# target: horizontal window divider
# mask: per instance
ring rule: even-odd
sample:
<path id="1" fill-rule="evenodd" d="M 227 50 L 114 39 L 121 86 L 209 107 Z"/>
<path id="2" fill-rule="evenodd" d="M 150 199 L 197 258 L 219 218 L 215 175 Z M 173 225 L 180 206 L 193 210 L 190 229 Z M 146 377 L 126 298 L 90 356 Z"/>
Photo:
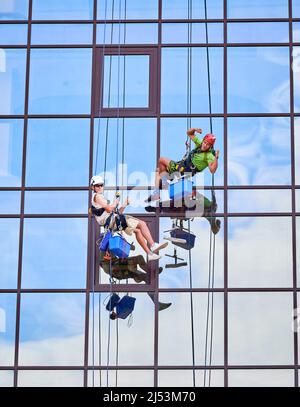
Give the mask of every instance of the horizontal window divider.
<path id="1" fill-rule="evenodd" d="M 217 217 L 225 217 L 229 218 L 240 217 L 285 217 L 300 216 L 300 212 L 243 212 L 230 212 L 226 214 L 218 211 L 215 215 Z M 77 219 L 80 218 L 88 218 L 89 216 L 88 212 L 85 214 L 47 214 L 26 214 L 22 215 L 18 214 L 0 214 L 0 218 L 20 218 L 24 219 L 37 218 L 43 219 L 44 218 L 66 218 L 64 219 L 71 218 Z M 181 219 L 186 217 L 186 215 L 173 211 L 175 212 L 163 213 L 157 213 L 157 215 L 154 213 L 126 213 L 126 214 L 137 217 L 154 218 L 152 217 L 158 216 L 161 218 L 168 218 L 176 216 Z M 201 218 L 200 216 L 196 218 Z"/>
<path id="2" fill-rule="evenodd" d="M 213 189 L 222 191 L 223 190 L 279 190 L 292 190 L 294 187 L 291 185 L 239 185 L 241 186 L 231 185 L 226 186 L 220 185 L 213 187 L 209 185 L 204 186 L 202 185 L 196 185 L 193 189 L 200 189 L 209 190 Z M 87 187 L 76 186 L 72 187 L 0 187 L 0 191 L 36 191 L 67 191 L 87 191 L 91 188 Z M 154 185 L 150 186 L 109 186 L 105 187 L 105 191 L 112 191 L 117 189 L 121 191 L 125 191 L 136 190 L 134 191 L 142 190 L 149 191 L 154 188 Z M 295 190 L 300 189 L 300 185 L 295 185 Z"/>

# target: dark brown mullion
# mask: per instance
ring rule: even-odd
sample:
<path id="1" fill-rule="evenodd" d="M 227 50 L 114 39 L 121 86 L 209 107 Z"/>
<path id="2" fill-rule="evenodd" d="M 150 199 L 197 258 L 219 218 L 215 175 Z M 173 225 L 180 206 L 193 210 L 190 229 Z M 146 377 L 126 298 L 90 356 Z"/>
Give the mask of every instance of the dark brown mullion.
<path id="1" fill-rule="evenodd" d="M 92 288 L 94 293 L 94 275 L 95 271 L 94 268 L 93 255 L 94 237 L 92 231 L 92 226 L 93 218 L 89 213 L 88 220 L 88 233 L 87 256 L 86 295 L 85 324 L 84 363 L 84 379 L 83 386 L 88 387 L 88 376 L 89 354 L 89 329 L 90 307 L 90 300 L 91 278 L 93 281 Z M 93 169 L 94 137 L 94 131 L 95 109 L 94 105 L 95 91 L 95 82 L 96 74 L 95 76 L 96 56 L 96 41 L 97 27 L 96 23 L 97 15 L 97 0 L 94 0 L 93 19 L 93 39 L 92 68 L 91 91 L 91 105 L 90 128 L 90 141 L 89 164 L 89 181 L 93 175 Z M 92 191 L 89 187 L 88 202 L 88 206 L 90 206 Z"/>
<path id="2" fill-rule="evenodd" d="M 14 387 L 17 387 L 18 379 L 19 348 L 20 333 L 21 297 L 22 262 L 23 252 L 24 219 L 25 190 L 26 172 L 26 164 L 27 142 L 28 120 L 29 88 L 30 59 L 31 28 L 32 8 L 32 0 L 29 0 L 28 9 L 28 21 L 27 44 L 27 50 L 26 71 L 25 75 L 26 79 L 25 91 L 24 114 L 23 152 L 22 155 L 22 172 L 20 214 L 20 224 L 18 268 L 17 289 L 16 319 L 15 344 L 14 373 Z"/>
<path id="3" fill-rule="evenodd" d="M 293 6 L 292 4 L 292 0 L 289 0 L 289 35 L 290 65 L 290 98 L 291 142 L 291 175 L 292 197 L 292 248 L 293 270 L 293 306 L 294 310 L 297 309 L 297 261 L 296 238 L 296 203 L 295 180 L 295 148 L 294 107 L 294 84 L 293 61 L 293 33 L 292 10 Z M 295 366 L 294 370 L 295 376 L 295 387 L 299 387 L 298 378 L 298 368 L 295 367 L 298 365 L 298 332 L 299 331 L 295 330 L 294 335 L 294 362 Z"/>
<path id="4" fill-rule="evenodd" d="M 224 46 L 224 69 L 223 73 L 224 77 L 224 137 L 223 143 L 224 147 L 224 219 L 224 387 L 228 387 L 228 160 L 227 137 L 228 133 L 227 112 L 227 95 L 228 91 L 227 74 L 227 0 L 224 0 L 224 29 L 223 33 Z"/>
<path id="5" fill-rule="evenodd" d="M 157 59 L 156 70 L 157 78 L 157 82 L 154 83 L 158 86 L 156 92 L 157 98 L 156 107 L 157 109 L 157 124 L 156 155 L 157 163 L 160 156 L 161 132 L 161 66 L 162 54 L 161 50 L 162 34 L 162 24 L 160 20 L 158 25 L 158 36 Z M 154 387 L 158 387 L 158 372 L 159 350 L 159 312 L 158 308 L 159 298 L 159 275 L 157 272 L 154 279 L 155 287 L 155 293 L 154 300 L 155 298 L 154 318 L 155 316 L 154 325 Z M 155 225 L 155 232 L 156 241 L 159 242 L 160 222 L 160 217 L 156 212 Z M 158 0 L 158 16 L 161 21 L 162 13 L 162 0 Z M 151 88 L 151 81 L 150 86 Z"/>

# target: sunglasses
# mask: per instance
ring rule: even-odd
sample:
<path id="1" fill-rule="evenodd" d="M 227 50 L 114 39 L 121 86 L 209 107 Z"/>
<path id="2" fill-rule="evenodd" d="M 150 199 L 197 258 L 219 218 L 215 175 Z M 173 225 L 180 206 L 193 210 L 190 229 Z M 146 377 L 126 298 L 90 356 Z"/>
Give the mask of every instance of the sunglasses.
<path id="1" fill-rule="evenodd" d="M 94 187 L 103 187 L 105 185 L 103 184 L 98 184 L 94 185 Z"/>

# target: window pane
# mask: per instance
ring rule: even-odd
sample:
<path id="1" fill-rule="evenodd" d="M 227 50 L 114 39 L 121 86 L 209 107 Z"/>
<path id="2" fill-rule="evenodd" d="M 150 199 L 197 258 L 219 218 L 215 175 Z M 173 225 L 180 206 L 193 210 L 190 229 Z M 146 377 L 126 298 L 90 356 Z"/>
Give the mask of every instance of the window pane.
<path id="1" fill-rule="evenodd" d="M 31 54 L 30 81 L 29 102 L 29 111 L 33 114 L 79 114 L 90 113 L 91 71 L 91 61 L 92 53 L 90 49 L 32 49 Z"/>
<path id="2" fill-rule="evenodd" d="M 151 370 L 122 370 L 124 369 L 116 371 L 114 370 L 109 370 L 108 377 L 108 386 L 111 387 L 154 387 L 154 372 Z M 107 387 L 107 370 L 94 370 L 88 372 L 88 387 Z"/>
<path id="3" fill-rule="evenodd" d="M 295 118 L 295 180 L 297 181 L 295 181 L 297 185 L 300 185 L 300 118 Z"/>
<path id="4" fill-rule="evenodd" d="M 136 107 L 140 108 L 144 107 L 148 108 L 149 104 L 149 73 L 150 55 L 127 55 L 125 56 L 105 56 L 104 61 L 104 84 L 103 107 L 122 108 L 131 108 Z"/>
<path id="5" fill-rule="evenodd" d="M 191 39 L 189 39 L 189 24 L 185 23 L 177 23 L 173 24 L 169 23 L 164 23 L 166 24 L 162 24 L 162 43 L 189 43 L 189 41 L 192 43 L 206 43 L 206 39 L 205 24 L 200 23 L 196 23 L 191 25 Z M 219 43 L 223 42 L 223 24 L 214 23 L 212 24 L 208 24 L 208 43 Z"/>
<path id="6" fill-rule="evenodd" d="M 251 0 L 253 1 L 245 0 L 227 0 L 228 8 L 228 18 L 284 18 L 288 18 L 288 0 Z"/>
<path id="7" fill-rule="evenodd" d="M 19 251 L 19 219 L 6 219 L 2 218 L 0 221 L 0 254 L 1 252 L 0 261 L 0 289 L 9 289 L 16 288 L 17 284 L 18 261 Z"/>
<path id="8" fill-rule="evenodd" d="M 106 185 L 109 186 L 118 184 L 138 186 L 143 185 L 145 186 L 154 182 L 150 175 L 156 169 L 156 119 L 145 119 L 129 118 L 124 120 L 120 119 L 100 119 L 95 121 L 94 148 L 94 170 L 96 174 L 104 171 L 105 155 L 105 146 L 106 134 L 109 141 L 107 149 L 107 158 Z M 124 168 L 119 167 L 118 176 L 116 180 L 116 160 L 118 156 L 118 165 L 122 164 L 122 141 L 124 133 Z M 95 157 L 98 150 L 98 158 Z M 117 152 L 117 145 L 118 147 L 118 155 Z M 122 173 L 123 175 L 123 183 L 122 180 Z"/>
<path id="9" fill-rule="evenodd" d="M 0 296 L 0 365 L 5 366 L 9 366 L 14 364 L 15 342 L 15 330 L 16 308 L 16 294 L 5 294 L 1 293 Z"/>
<path id="10" fill-rule="evenodd" d="M 25 213 L 32 214 L 86 214 L 88 209 L 88 193 L 84 191 L 70 191 L 66 192 L 58 191 L 49 191 L 41 192 L 35 191 L 25 192 Z"/>
<path id="11" fill-rule="evenodd" d="M 297 279 L 298 283 L 298 287 L 300 287 L 300 217 L 297 217 L 296 224 L 296 229 L 297 233 L 296 237 L 297 247 L 296 246 L 297 254 L 297 275 L 298 275 Z M 300 301 L 298 305 L 300 306 Z"/>
<path id="12" fill-rule="evenodd" d="M 0 49 L 0 87 L 1 91 L 0 108 L 0 115 L 7 115 L 24 114 L 25 84 L 26 56 L 26 49 Z"/>
<path id="13" fill-rule="evenodd" d="M 158 40 L 158 25 L 153 23 L 142 23 L 110 24 L 97 24 L 97 44 L 103 46 L 104 42 L 106 44 L 156 44 Z"/>
<path id="14" fill-rule="evenodd" d="M 175 161 L 181 160 L 185 154 L 186 150 L 185 142 L 186 140 L 186 132 L 188 128 L 187 118 L 161 118 L 161 157 L 167 157 Z M 217 138 L 216 145 L 215 143 L 216 149 L 220 149 L 220 156 L 218 164 L 218 168 L 214 178 L 215 185 L 223 185 L 224 181 L 224 159 L 222 151 L 224 151 L 223 144 L 223 140 L 224 126 L 223 119 L 213 118 L 212 123 L 213 131 Z M 210 132 L 210 122 L 208 118 L 191 119 L 191 127 L 200 128 L 203 130 L 203 135 Z M 203 181 L 205 186 L 211 186 L 211 172 L 206 168 L 201 174 L 200 180 L 203 175 Z M 193 179 L 196 181 L 199 174 Z M 193 143 L 191 143 L 192 149 L 193 147 Z"/>
<path id="15" fill-rule="evenodd" d="M 234 287 L 287 287 L 292 286 L 293 282 L 292 275 L 292 240 L 291 219 L 286 217 L 282 218 L 268 217 L 262 217 L 258 218 L 229 218 L 228 262 L 229 270 L 229 286 Z"/>
<path id="16" fill-rule="evenodd" d="M 299 189 L 295 191 L 296 195 L 296 211 L 299 212 L 300 212 L 300 191 Z"/>
<path id="17" fill-rule="evenodd" d="M 85 313 L 85 294 L 76 294 L 64 293 L 62 294 L 23 294 L 21 300 L 20 335 L 20 347 L 19 364 L 31 366 L 48 366 L 52 365 L 67 366 L 79 366 L 83 364 L 84 356 L 84 335 Z"/>
<path id="18" fill-rule="evenodd" d="M 300 16 L 300 5 L 298 1 L 297 0 L 293 0 L 293 18 L 299 18 Z"/>
<path id="19" fill-rule="evenodd" d="M 136 298 L 135 307 L 133 313 L 133 325 L 128 330 L 128 319 L 124 320 L 118 319 L 118 326 L 119 338 L 123 339 L 119 343 L 119 352 L 118 365 L 129 365 L 140 366 L 153 365 L 154 350 L 154 305 L 149 296 L 145 293 L 131 293 L 134 298 Z M 90 303 L 90 320 L 89 351 L 89 362 L 90 366 L 106 366 L 108 362 L 107 355 L 108 325 L 109 315 L 105 308 L 107 302 L 109 297 L 109 293 L 98 293 L 93 297 L 91 294 Z M 111 331 L 110 342 L 110 354 L 109 365 L 112 366 L 116 365 L 116 321 L 111 320 L 110 331 Z M 112 371 L 109 372 L 109 383 L 114 383 L 115 373 Z M 100 359 L 99 357 L 99 349 L 101 349 Z M 100 347 L 99 344 L 99 331 L 100 333 Z M 106 375 L 104 382 L 106 386 Z M 121 292 L 120 297 L 124 297 Z M 137 338 L 143 338 L 138 341 Z M 89 377 L 89 381 L 93 379 Z M 94 379 L 97 380 L 97 375 Z M 167 310 L 162 312 L 168 312 Z"/>
<path id="20" fill-rule="evenodd" d="M 293 25 L 293 41 L 296 42 L 300 42 L 300 23 L 298 22 L 294 22 Z"/>
<path id="21" fill-rule="evenodd" d="M 291 212 L 291 190 L 229 190 L 228 193 L 228 210 L 233 213 L 256 212 Z"/>
<path id="22" fill-rule="evenodd" d="M 192 278 L 194 288 L 207 288 L 209 283 L 209 261 L 210 229 L 210 223 L 208 218 L 198 218 L 190 223 L 191 233 L 196 234 L 195 248 L 191 250 Z M 178 262 L 186 262 L 188 266 L 184 266 L 177 268 L 165 268 L 159 277 L 159 282 L 160 288 L 190 288 L 189 251 L 177 247 L 177 255 L 184 260 Z M 218 219 L 221 223 L 221 229 L 216 236 L 216 247 L 215 270 L 214 287 L 220 287 L 224 286 L 224 270 L 223 257 L 224 259 L 223 246 L 224 239 L 223 232 L 223 219 Z M 164 237 L 170 235 L 165 232 L 172 228 L 172 222 L 170 218 L 160 218 L 160 241 L 163 241 Z M 160 266 L 165 267 L 174 263 L 174 259 L 164 256 L 160 261 Z M 173 255 L 175 247 L 170 243 L 164 254 Z M 184 222 L 184 227 L 188 228 L 188 222 Z M 210 194 L 206 192 L 205 196 L 210 199 Z M 201 252 L 196 248 L 201 244 Z"/>
<path id="23" fill-rule="evenodd" d="M 293 345 L 292 315 L 293 307 L 293 296 L 289 293 L 229 293 L 229 363 L 235 365 L 243 364 L 248 365 L 265 364 L 269 365 L 294 364 Z"/>
<path id="24" fill-rule="evenodd" d="M 27 19 L 28 15 L 28 0 L 4 0 L 6 1 L 1 1 L 0 8 L 0 19 L 3 20 L 22 20 Z"/>
<path id="25" fill-rule="evenodd" d="M 158 387 L 193 387 L 193 371 L 184 369 L 185 370 L 160 370 L 158 374 L 159 380 Z M 224 387 L 224 372 L 221 370 L 211 370 L 211 378 L 210 387 Z M 195 370 L 196 387 L 204 387 L 204 372 L 199 370 Z M 209 371 L 207 369 L 206 374 L 206 386 L 208 383 Z"/>
<path id="26" fill-rule="evenodd" d="M 234 185 L 288 185 L 291 183 L 290 122 L 289 118 L 228 118 L 228 170 L 229 184 Z"/>
<path id="27" fill-rule="evenodd" d="M 294 370 L 279 370 L 271 369 L 267 370 L 229 370 L 229 386 L 232 387 L 294 387 Z"/>
<path id="28" fill-rule="evenodd" d="M 289 51 L 288 47 L 236 47 L 228 49 L 228 108 L 229 112 L 238 113 L 282 113 L 289 112 L 290 105 L 289 70 Z"/>
<path id="29" fill-rule="evenodd" d="M 188 88 L 187 79 L 178 81 L 178 78 L 187 78 L 188 74 L 188 48 L 162 48 L 162 95 L 161 99 L 162 107 L 162 113 L 188 113 L 188 108 L 187 104 Z M 191 48 L 192 74 L 192 78 L 191 113 L 209 113 L 208 85 L 207 74 L 207 57 L 205 48 Z M 212 100 L 212 113 L 223 112 L 223 50 L 220 48 L 209 48 L 211 82 Z"/>
<path id="30" fill-rule="evenodd" d="M 293 50 L 293 62 L 294 82 L 294 108 L 296 113 L 300 113 L 300 47 L 294 47 Z M 298 117 L 295 121 L 299 121 Z"/>
<path id="31" fill-rule="evenodd" d="M 92 33 L 93 29 L 91 24 L 32 24 L 32 32 L 31 43 L 32 45 L 41 44 L 88 44 L 92 43 Z"/>
<path id="32" fill-rule="evenodd" d="M 163 6 L 163 18 L 168 19 L 185 19 L 189 18 L 200 19 L 204 19 L 205 15 L 204 2 L 192 2 L 192 12 L 189 16 L 189 4 L 190 4 L 188 0 L 163 0 L 162 4 Z M 223 18 L 223 0 L 210 0 L 207 4 L 207 15 L 209 19 L 216 18 Z"/>
<path id="33" fill-rule="evenodd" d="M 40 20 L 74 20 L 93 19 L 93 0 L 72 0 L 71 8 L 68 0 L 42 0 L 44 1 L 37 0 L 33 0 L 33 19 Z"/>
<path id="34" fill-rule="evenodd" d="M 123 19 L 158 19 L 158 0 L 147 0 L 146 2 L 142 2 L 139 0 L 125 0 L 126 7 L 122 2 L 120 7 L 119 3 L 113 0 L 106 0 L 108 1 L 98 3 L 98 19 L 116 19 L 114 20 Z"/>
<path id="35" fill-rule="evenodd" d="M 0 186 L 10 187 L 21 186 L 22 157 L 23 141 L 23 120 L 18 120 L 0 119 L 0 143 L 1 147 L 0 152 Z"/>
<path id="36" fill-rule="evenodd" d="M 0 214 L 18 214 L 20 211 L 20 192 L 16 191 L 0 191 Z"/>
<path id="37" fill-rule="evenodd" d="M 159 317 L 159 365 L 192 365 L 192 352 L 191 319 L 190 294 L 176 293 L 167 293 L 160 295 L 160 302 L 172 302 L 172 305 L 166 310 L 160 312 Z M 194 337 L 195 351 L 195 361 L 196 365 L 204 365 L 205 347 L 206 333 L 205 335 L 207 302 L 207 294 L 193 293 L 194 317 L 194 325 L 195 333 Z M 213 341 L 212 364 L 224 364 L 223 321 L 224 307 L 224 299 L 222 294 L 214 293 L 214 326 Z"/>
<path id="38" fill-rule="evenodd" d="M 3 45 L 22 45 L 27 44 L 27 24 L 1 24 L 0 27 L 0 44 Z"/>
<path id="39" fill-rule="evenodd" d="M 9 371 L 5 371 L 1 370 L 0 375 L 0 387 L 13 387 L 14 385 L 14 372 L 13 370 Z"/>
<path id="40" fill-rule="evenodd" d="M 35 120 L 29 120 L 28 125 L 26 184 L 29 186 L 88 186 L 88 180 L 89 140 L 90 124 L 89 119 L 39 119 Z"/>
<path id="41" fill-rule="evenodd" d="M 269 23 L 228 23 L 228 43 L 252 43 L 289 42 L 289 23 L 284 23 L 273 22 Z"/>
<path id="42" fill-rule="evenodd" d="M 37 219 L 25 219 L 24 228 L 23 258 L 22 279 L 22 284 L 23 288 L 84 288 L 86 284 L 87 248 L 87 219 Z"/>
<path id="43" fill-rule="evenodd" d="M 58 371 L 54 370 L 49 371 L 45 370 L 22 370 L 18 372 L 18 387 L 83 387 L 83 371 L 62 370 Z"/>

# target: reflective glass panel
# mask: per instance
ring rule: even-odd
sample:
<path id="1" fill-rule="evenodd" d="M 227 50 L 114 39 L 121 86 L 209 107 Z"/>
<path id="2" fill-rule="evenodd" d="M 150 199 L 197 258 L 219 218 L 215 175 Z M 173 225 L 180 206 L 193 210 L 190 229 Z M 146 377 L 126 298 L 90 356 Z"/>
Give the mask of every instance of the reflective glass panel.
<path id="1" fill-rule="evenodd" d="M 296 219 L 296 241 L 297 247 L 296 245 L 297 255 L 297 277 L 298 287 L 300 287 L 300 219 L 299 215 Z M 299 304 L 300 306 L 300 301 Z"/>
<path id="2" fill-rule="evenodd" d="M 161 156 L 177 161 L 181 160 L 185 154 L 186 150 L 185 142 L 187 137 L 186 132 L 189 126 L 187 118 L 161 118 L 161 150 L 160 152 Z M 215 149 L 220 151 L 220 154 L 218 162 L 218 169 L 214 177 L 215 185 L 223 185 L 224 181 L 224 155 L 223 138 L 224 128 L 223 119 L 213 118 L 212 123 L 213 131 L 217 139 L 215 145 Z M 191 121 L 191 127 L 202 129 L 202 135 L 196 135 L 201 139 L 205 134 L 210 133 L 210 122 L 208 118 L 193 118 Z M 200 185 L 210 186 L 212 181 L 210 172 L 207 168 L 195 177 L 194 178 L 196 185 L 202 186 Z M 194 143 L 191 141 L 191 148 L 194 148 Z M 197 183 L 198 179 L 200 183 Z"/>
<path id="3" fill-rule="evenodd" d="M 149 104 L 149 73 L 150 55 L 137 55 L 115 56 L 110 56 L 104 57 L 104 82 L 103 107 L 119 108 L 131 108 L 135 107 L 142 108 L 148 108 Z"/>
<path id="4" fill-rule="evenodd" d="M 281 43 L 281 42 L 285 43 L 289 42 L 289 23 L 283 23 L 273 22 L 268 23 L 264 22 L 265 23 L 250 23 L 230 23 L 227 25 L 228 29 L 228 43 L 270 43 L 272 42 Z"/>
<path id="5" fill-rule="evenodd" d="M 190 4 L 188 0 L 163 0 L 162 3 L 163 8 L 162 10 L 163 14 L 163 18 L 168 19 L 185 19 L 189 18 L 200 19 L 205 19 L 205 13 L 204 2 L 191 2 Z M 207 16 L 209 19 L 216 18 L 223 18 L 223 0 L 210 0 L 207 4 Z M 191 12 L 189 12 L 189 6 L 192 8 Z"/>
<path id="6" fill-rule="evenodd" d="M 251 365 L 264 364 L 268 365 L 293 364 L 294 362 L 292 321 L 293 301 L 293 297 L 291 293 L 229 293 L 229 318 L 228 322 L 229 330 L 229 364 L 238 365 Z"/>
<path id="7" fill-rule="evenodd" d="M 294 82 L 294 108 L 296 113 L 300 113 L 300 47 L 294 47 L 293 50 L 293 62 Z M 299 117 L 298 119 L 297 117 L 296 122 L 299 121 Z"/>
<path id="8" fill-rule="evenodd" d="M 0 214 L 16 214 L 20 212 L 20 192 L 18 191 L 0 191 Z"/>
<path id="9" fill-rule="evenodd" d="M 121 18 L 122 19 L 158 19 L 158 0 L 147 0 L 146 2 L 142 2 L 139 0 L 128 0 L 124 3 L 119 4 L 119 2 L 111 0 L 104 1 L 98 2 L 98 19 L 113 19 L 117 20 Z"/>
<path id="10" fill-rule="evenodd" d="M 116 359 L 117 321 L 118 321 L 118 336 L 123 340 L 119 340 L 118 365 L 135 365 L 140 366 L 149 365 L 153 365 L 154 361 L 153 359 L 154 355 L 153 351 L 154 345 L 154 304 L 149 296 L 145 293 L 131 293 L 136 300 L 133 315 L 134 322 L 129 330 L 128 327 L 128 319 L 126 320 L 110 320 L 110 330 L 111 334 L 110 339 L 109 365 L 115 365 Z M 91 366 L 106 366 L 108 362 L 107 342 L 108 340 L 109 318 L 109 314 L 105 307 L 109 297 L 109 293 L 99 293 L 90 297 L 90 324 L 89 347 L 89 362 Z M 114 383 L 115 377 L 115 373 L 111 370 L 108 376 L 109 384 Z M 120 295 L 121 299 L 126 293 L 121 293 Z M 129 382 L 124 377 L 124 384 Z M 99 344 L 99 331 L 100 333 L 100 347 Z M 101 349 L 100 356 L 98 350 Z"/>
<path id="11" fill-rule="evenodd" d="M 234 113 L 286 113 L 290 111 L 289 51 L 289 47 L 232 47 L 228 49 L 228 111 Z"/>
<path id="12" fill-rule="evenodd" d="M 18 261 L 19 251 L 19 219 L 8 219 L 2 218 L 0 221 L 0 254 L 1 252 L 0 261 L 0 289 L 7 289 L 16 288 L 17 284 Z"/>
<path id="13" fill-rule="evenodd" d="M 296 184 L 299 185 L 300 185 L 300 118 L 295 118 L 295 174 Z"/>
<path id="14" fill-rule="evenodd" d="M 7 294 L 1 293 L 0 296 L 0 365 L 5 366 L 9 366 L 14 364 L 15 344 L 15 330 L 16 308 L 16 294 Z M 1 370 L 0 372 L 0 384 L 1 382 Z"/>
<path id="15" fill-rule="evenodd" d="M 83 371 L 61 370 L 23 370 L 18 371 L 18 387 L 83 387 Z"/>
<path id="16" fill-rule="evenodd" d="M 7 115 L 24 114 L 25 86 L 26 55 L 26 49 L 0 49 L 0 87 L 1 91 L 0 108 L 0 115 Z"/>
<path id="17" fill-rule="evenodd" d="M 97 24 L 97 44 L 101 45 L 106 44 L 156 44 L 158 40 L 158 25 L 154 23 L 141 23 L 111 24 L 107 23 L 105 24 Z"/>
<path id="18" fill-rule="evenodd" d="M 227 0 L 228 11 L 228 17 L 231 18 L 284 18 L 288 18 L 288 0 L 231 0 Z"/>
<path id="19" fill-rule="evenodd" d="M 107 382 L 109 387 L 154 387 L 154 372 L 151 370 L 122 370 L 124 369 L 116 371 L 111 369 L 107 378 L 107 370 L 101 370 L 103 371 L 96 370 L 88 372 L 88 387 L 107 387 Z"/>
<path id="20" fill-rule="evenodd" d="M 14 371 L 12 370 L 8 371 L 1 370 L 0 373 L 0 387 L 13 387 L 14 385 Z"/>
<path id="21" fill-rule="evenodd" d="M 189 60 L 187 48 L 174 48 L 162 48 L 162 90 L 161 107 L 162 113 L 188 113 L 188 99 L 189 89 L 187 81 L 188 73 L 188 64 Z M 192 76 L 191 81 L 192 85 L 191 98 L 191 113 L 209 113 L 209 107 L 207 69 L 207 56 L 205 48 L 191 48 L 191 68 Z M 209 48 L 211 86 L 212 98 L 212 113 L 223 112 L 223 50 L 220 48 Z M 183 80 L 178 81 L 178 78 L 186 78 Z"/>
<path id="22" fill-rule="evenodd" d="M 0 153 L 0 186 L 6 186 L 13 187 L 21 185 L 22 157 L 23 143 L 23 120 L 5 119 L 0 119 L 0 146 L 1 144 Z"/>
<path id="23" fill-rule="evenodd" d="M 232 387 L 294 387 L 294 370 L 280 370 L 270 369 L 256 370 L 250 369 L 252 370 L 229 370 L 228 379 L 229 377 L 229 386 Z"/>
<path id="24" fill-rule="evenodd" d="M 292 286 L 293 282 L 292 263 L 292 240 L 291 219 L 287 217 L 254 217 L 248 218 L 229 218 L 228 262 L 229 272 L 229 287 L 287 287 Z"/>
<path id="25" fill-rule="evenodd" d="M 95 173 L 99 173 L 104 172 L 106 163 L 106 186 L 121 185 L 146 186 L 154 183 L 154 177 L 153 173 L 156 167 L 156 119 L 127 118 L 123 121 L 122 119 L 96 119 L 94 129 L 94 169 Z M 106 162 L 105 159 L 105 150 L 106 136 L 109 141 L 107 148 Z M 122 158 L 123 152 L 124 146 L 124 162 Z M 122 162 L 126 164 L 122 167 Z M 118 170 L 116 174 L 116 164 Z"/>
<path id="26" fill-rule="evenodd" d="M 193 387 L 193 371 L 184 369 L 185 370 L 159 370 L 158 376 L 159 380 L 158 385 L 160 387 Z M 213 370 L 212 368 L 210 375 L 210 387 L 224 387 L 224 374 L 223 370 Z M 204 372 L 200 370 L 196 370 L 195 375 L 196 387 L 204 387 Z M 207 386 L 209 382 L 209 373 L 207 369 L 206 374 L 206 378 L 205 380 Z"/>
<path id="27" fill-rule="evenodd" d="M 93 0 L 72 0 L 71 7 L 69 0 L 33 0 L 33 19 L 40 20 L 76 20 L 93 19 Z"/>
<path id="28" fill-rule="evenodd" d="M 3 20 L 24 20 L 28 18 L 28 0 L 5 0 L 0 2 L 0 19 Z"/>
<path id="29" fill-rule="evenodd" d="M 228 211 L 233 213 L 256 212 L 291 212 L 291 190 L 268 190 L 232 190 L 228 191 Z"/>
<path id="30" fill-rule="evenodd" d="M 295 0 L 293 0 L 293 18 L 299 18 L 300 16 L 300 6 L 299 1 Z"/>
<path id="31" fill-rule="evenodd" d="M 41 44 L 43 45 L 50 44 L 88 44 L 92 43 L 92 33 L 93 29 L 92 24 L 33 24 L 32 28 L 31 45 Z"/>
<path id="32" fill-rule="evenodd" d="M 87 219 L 65 219 L 61 218 L 57 219 L 53 218 L 49 219 L 45 218 L 41 219 L 25 219 L 24 228 L 23 258 L 22 279 L 22 284 L 23 288 L 84 288 L 86 283 L 87 229 Z"/>
<path id="33" fill-rule="evenodd" d="M 84 357 L 84 336 L 85 314 L 85 294 L 62 293 L 64 294 L 46 294 L 38 293 L 40 294 L 23 294 L 21 300 L 20 335 L 20 345 L 19 364 L 32 366 L 36 365 L 45 366 L 53 365 L 66 366 L 78 366 L 83 365 Z"/>
<path id="34" fill-rule="evenodd" d="M 88 192 L 84 191 L 29 191 L 25 193 L 25 213 L 32 214 L 86 214 L 88 209 Z"/>
<path id="35" fill-rule="evenodd" d="M 27 25 L 25 24 L 0 24 L 0 45 L 22 45 L 27 44 Z"/>
<path id="36" fill-rule="evenodd" d="M 293 25 L 293 41 L 296 42 L 300 42 L 300 22 L 294 22 Z"/>
<path id="37" fill-rule="evenodd" d="M 234 185 L 289 185 L 291 181 L 290 127 L 290 120 L 287 118 L 228 118 L 228 176 L 229 184 Z"/>
<path id="38" fill-rule="evenodd" d="M 165 293 L 160 295 L 159 300 L 165 303 L 172 303 L 171 307 L 159 313 L 159 365 L 192 365 L 192 347 L 191 324 L 191 301 L 190 294 L 186 293 Z M 196 365 L 204 365 L 206 330 L 206 314 L 208 297 L 206 293 L 193 293 L 194 323 L 194 335 L 195 355 Z M 224 299 L 222 294 L 214 293 L 214 319 L 213 340 L 212 365 L 224 363 L 223 323 L 224 311 Z M 208 329 L 209 334 L 211 329 Z"/>
<path id="39" fill-rule="evenodd" d="M 91 65 L 92 49 L 33 49 L 31 53 L 29 104 L 29 112 L 33 114 L 90 114 L 91 92 Z"/>
<path id="40" fill-rule="evenodd" d="M 207 43 L 206 37 L 205 24 L 199 23 L 195 23 L 191 25 L 191 37 L 189 40 L 189 24 L 185 23 L 166 23 L 162 25 L 162 43 Z M 213 23 L 208 25 L 208 43 L 219 43 L 223 42 L 223 24 Z"/>
<path id="41" fill-rule="evenodd" d="M 300 212 L 300 189 L 296 190 L 296 211 L 299 212 Z"/>
<path id="42" fill-rule="evenodd" d="M 89 181 L 88 177 L 89 143 L 90 123 L 89 119 L 33 119 L 28 122 L 27 156 L 26 177 L 26 184 L 29 186 L 87 186 Z"/>
<path id="43" fill-rule="evenodd" d="M 191 253 L 191 259 L 193 287 L 207 288 L 209 283 L 209 254 L 211 225 L 210 218 L 197 218 L 190 223 L 190 231 L 196 236 L 195 241 L 195 246 Z M 171 267 L 175 262 L 175 259 L 163 256 L 160 262 L 160 266 L 164 267 L 164 271 L 159 276 L 159 282 L 160 288 L 190 288 L 189 251 L 176 246 L 178 257 L 184 259 L 177 262 L 188 264 L 178 268 Z M 217 218 L 221 223 L 221 228 L 216 237 L 216 247 L 214 287 L 222 287 L 224 284 L 224 266 L 223 262 L 224 256 L 223 247 L 224 243 L 223 228 L 224 222 L 222 218 Z M 172 228 L 172 222 L 170 218 L 160 218 L 160 241 L 163 241 L 164 236 L 169 238 L 170 234 L 166 232 Z M 173 255 L 175 246 L 170 244 L 164 253 Z M 184 227 L 188 229 L 188 222 L 184 222 Z M 205 194 L 206 198 L 210 198 L 210 194 Z M 201 245 L 201 251 L 197 250 Z M 165 268 L 168 264 L 169 268 Z"/>

